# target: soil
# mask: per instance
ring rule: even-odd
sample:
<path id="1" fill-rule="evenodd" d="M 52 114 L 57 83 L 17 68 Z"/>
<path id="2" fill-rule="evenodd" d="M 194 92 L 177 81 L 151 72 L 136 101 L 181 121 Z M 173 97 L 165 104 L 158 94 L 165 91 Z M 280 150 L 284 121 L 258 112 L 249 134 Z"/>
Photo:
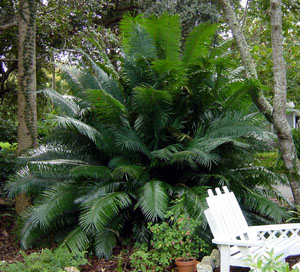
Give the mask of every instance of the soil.
<path id="1" fill-rule="evenodd" d="M 20 248 L 16 239 L 15 232 L 15 221 L 16 215 L 15 215 L 12 203 L 8 203 L 6 199 L 0 198 L 0 261 L 5 261 L 11 263 L 17 261 L 21 261 L 24 259 L 20 253 Z M 117 249 L 113 257 L 109 260 L 93 258 L 88 259 L 89 263 L 81 267 L 80 270 L 82 272 L 127 272 L 131 271 L 130 264 L 129 256 L 122 256 L 122 259 L 120 261 L 120 249 Z M 287 257 L 287 262 L 289 263 L 290 267 L 296 263 L 300 261 L 300 256 Z M 250 270 L 247 268 L 231 267 L 231 272 L 245 272 Z M 35 251 L 33 250 L 27 250 L 26 253 L 29 254 Z M 175 267 L 170 267 L 170 271 L 176 271 Z M 215 268 L 213 272 L 220 272 L 219 268 Z"/>

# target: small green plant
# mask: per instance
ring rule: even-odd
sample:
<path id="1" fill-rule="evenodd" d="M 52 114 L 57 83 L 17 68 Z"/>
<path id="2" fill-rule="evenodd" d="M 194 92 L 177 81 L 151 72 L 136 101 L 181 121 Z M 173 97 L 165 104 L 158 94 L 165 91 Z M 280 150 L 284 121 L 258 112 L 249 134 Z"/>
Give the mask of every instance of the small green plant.
<path id="1" fill-rule="evenodd" d="M 135 270 L 132 271 L 141 271 L 146 272 L 151 271 L 163 271 L 172 264 L 175 258 L 182 257 L 187 260 L 193 257 L 196 258 L 200 256 L 198 255 L 207 253 L 207 244 L 197 235 L 196 231 L 199 225 L 198 222 L 193 219 L 183 215 L 181 215 L 176 220 L 170 211 L 166 216 L 166 221 L 156 224 L 149 223 L 148 228 L 151 232 L 153 236 L 150 245 L 144 244 L 139 244 L 135 247 L 137 248 L 131 256 L 131 264 Z"/>
<path id="2" fill-rule="evenodd" d="M 14 272 L 18 271 L 27 272 L 63 272 L 65 267 L 71 267 L 69 266 L 77 267 L 87 263 L 84 252 L 71 252 L 67 249 L 63 248 L 59 248 L 52 251 L 48 249 L 44 249 L 39 253 L 34 253 L 27 255 L 24 251 L 20 251 L 24 258 L 24 262 L 9 263 L 5 262 L 0 262 L 0 272 Z"/>
<path id="3" fill-rule="evenodd" d="M 275 272 L 273 271 L 280 272 L 299 272 L 298 268 L 290 270 L 289 267 L 288 263 L 284 263 L 279 259 L 283 256 L 281 255 L 275 256 L 273 248 L 270 252 L 266 252 L 266 255 L 262 255 L 258 256 L 258 255 L 253 256 L 249 256 L 249 257 L 246 261 L 246 262 L 251 268 L 250 272 L 251 271 L 256 272 Z"/>
<path id="4" fill-rule="evenodd" d="M 11 175 L 15 172 L 16 168 L 16 152 L 13 150 L 9 148 L 4 148 L 0 150 L 0 170 L 1 168 L 0 175 L 0 196 L 1 196 L 3 189 L 3 188 L 5 181 L 7 181 L 10 175 Z"/>
<path id="5" fill-rule="evenodd" d="M 298 158 L 300 158 L 300 130 L 298 127 L 297 129 L 293 129 L 292 131 L 293 139 L 296 149 Z"/>

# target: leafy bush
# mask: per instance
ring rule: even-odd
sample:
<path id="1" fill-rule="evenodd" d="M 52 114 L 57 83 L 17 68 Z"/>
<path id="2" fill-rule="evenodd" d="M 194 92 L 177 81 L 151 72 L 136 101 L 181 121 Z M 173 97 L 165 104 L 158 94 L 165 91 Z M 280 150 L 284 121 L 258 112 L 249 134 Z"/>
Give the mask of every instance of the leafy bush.
<path id="1" fill-rule="evenodd" d="M 207 252 L 208 247 L 206 242 L 199 237 L 199 222 L 187 216 L 181 214 L 176 220 L 172 212 L 166 214 L 166 221 L 156 224 L 149 223 L 148 228 L 152 234 L 152 239 L 150 245 L 144 244 L 139 244 L 134 252 L 130 257 L 132 266 L 135 272 L 142 271 L 163 271 L 174 262 L 175 258 L 180 257 L 187 259 L 193 257 L 198 258 L 200 253 L 202 258 Z"/>
<path id="2" fill-rule="evenodd" d="M 65 267 L 78 267 L 79 265 L 83 265 L 87 263 L 87 259 L 84 256 L 85 252 L 79 253 L 71 253 L 66 249 L 60 249 L 60 248 L 52 251 L 48 249 L 44 249 L 39 253 L 32 253 L 28 255 L 24 252 L 20 252 L 24 258 L 24 262 L 8 263 L 4 262 L 0 262 L 0 272 L 14 272 L 18 271 L 27 272 L 63 272 Z"/>
<path id="3" fill-rule="evenodd" d="M 296 149 L 298 158 L 300 159 L 300 129 L 293 129 L 292 131 L 293 139 Z"/>
<path id="4" fill-rule="evenodd" d="M 0 170 L 1 168 L 0 175 L 0 196 L 3 190 L 4 182 L 8 180 L 9 176 L 13 174 L 16 170 L 16 153 L 14 150 L 6 149 L 7 148 L 0 150 Z"/>
<path id="5" fill-rule="evenodd" d="M 275 272 L 273 271 L 280 272 L 299 272 L 298 268 L 290 270 L 289 268 L 289 264 L 282 261 L 281 260 L 282 254 L 277 256 L 275 256 L 274 251 L 274 249 L 270 250 L 272 251 L 266 252 L 266 255 L 256 255 L 252 257 L 250 256 L 246 261 L 246 262 L 251 268 L 250 272 L 251 271 L 256 272 Z"/>
<path id="6" fill-rule="evenodd" d="M 0 125 L 0 142 L 4 142 L 15 143 L 17 140 L 17 125 L 15 121 L 8 119 L 1 118 L 1 113 L 0 115 L 1 122 Z"/>
<path id="7" fill-rule="evenodd" d="M 159 18 L 125 17 L 121 24 L 124 55 L 120 55 L 120 65 L 117 70 L 99 47 L 99 53 L 103 59 L 103 63 L 96 63 L 83 51 L 83 57 L 90 67 L 78 70 L 67 67 L 63 68 L 65 78 L 68 82 L 74 96 L 64 96 L 52 90 L 43 91 L 57 107 L 57 115 L 52 116 L 51 121 L 57 125 L 52 134 L 47 137 L 47 142 L 23 158 L 24 166 L 7 186 L 10 198 L 21 193 L 32 194 L 33 204 L 23 216 L 21 226 L 21 245 L 25 248 L 31 247 L 50 235 L 72 250 L 92 250 L 100 257 L 109 257 L 115 245 L 124 241 L 149 241 L 147 222 L 160 222 L 171 207 L 171 201 L 179 197 L 182 201 L 176 205 L 196 220 L 202 217 L 208 188 L 226 184 L 238 197 L 247 213 L 248 220 L 257 220 L 264 216 L 263 220 L 281 221 L 285 214 L 284 210 L 264 196 L 274 196 L 268 185 L 274 175 L 263 168 L 251 166 L 257 151 L 264 149 L 264 143 L 271 140 L 269 133 L 261 129 L 256 108 L 252 106 L 251 95 L 260 89 L 257 82 L 244 80 L 232 68 L 232 59 L 228 53 L 228 44 L 209 46 L 215 36 L 216 26 L 207 24 L 197 26 L 186 39 L 185 46 L 180 45 L 181 33 L 179 17 L 165 15 Z M 97 47 L 98 42 L 91 39 Z"/>

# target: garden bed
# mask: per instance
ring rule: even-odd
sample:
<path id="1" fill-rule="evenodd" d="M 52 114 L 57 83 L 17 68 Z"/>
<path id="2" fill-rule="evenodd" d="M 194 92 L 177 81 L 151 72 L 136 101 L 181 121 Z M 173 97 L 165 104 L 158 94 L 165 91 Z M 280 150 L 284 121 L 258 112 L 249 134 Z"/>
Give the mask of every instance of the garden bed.
<path id="1" fill-rule="evenodd" d="M 15 218 L 14 213 L 11 206 L 7 204 L 5 200 L 0 198 L 0 261 L 13 262 L 17 261 L 21 261 L 23 258 L 20 253 L 20 249 L 17 242 L 15 238 Z M 131 271 L 129 256 L 130 255 L 120 254 L 120 249 L 117 249 L 115 252 L 113 257 L 109 260 L 93 258 L 89 258 L 89 263 L 81 267 L 81 272 L 127 272 Z M 294 256 L 287 258 L 287 260 L 291 266 L 300 261 L 300 256 Z M 236 267 L 231 269 L 232 272 L 245 272 L 250 270 L 246 268 L 238 268 Z M 34 252 L 34 250 L 27 250 L 26 253 L 30 253 Z M 172 266 L 169 271 L 177 271 Z M 214 272 L 220 272 L 219 268 L 215 268 Z"/>

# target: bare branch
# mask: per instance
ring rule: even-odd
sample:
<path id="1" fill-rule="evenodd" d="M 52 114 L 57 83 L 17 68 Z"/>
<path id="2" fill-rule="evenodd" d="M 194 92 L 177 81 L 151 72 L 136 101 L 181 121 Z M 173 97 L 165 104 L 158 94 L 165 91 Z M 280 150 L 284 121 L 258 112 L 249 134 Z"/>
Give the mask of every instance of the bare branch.
<path id="1" fill-rule="evenodd" d="M 4 25 L 0 25 L 0 31 L 3 31 L 12 27 L 17 26 L 17 21 L 15 21 Z"/>
<path id="2" fill-rule="evenodd" d="M 16 59 L 11 59 L 1 58 L 0 61 L 3 62 L 10 62 L 13 61 L 11 62 L 19 61 Z"/>

